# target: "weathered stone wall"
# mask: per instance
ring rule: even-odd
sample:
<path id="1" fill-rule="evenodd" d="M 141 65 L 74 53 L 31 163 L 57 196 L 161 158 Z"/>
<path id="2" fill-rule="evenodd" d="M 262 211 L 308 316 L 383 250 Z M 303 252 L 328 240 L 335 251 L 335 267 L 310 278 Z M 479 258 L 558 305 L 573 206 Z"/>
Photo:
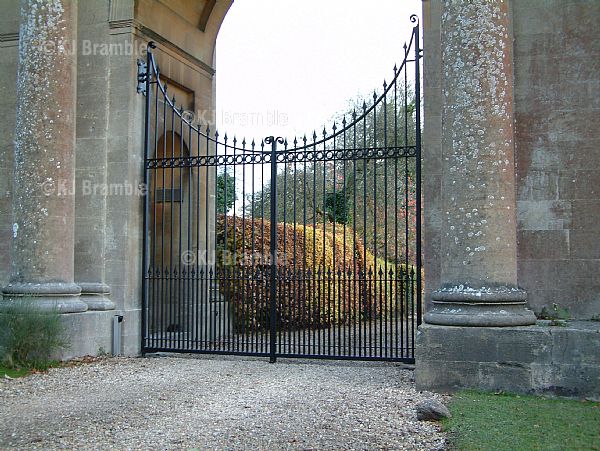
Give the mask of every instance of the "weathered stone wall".
<path id="1" fill-rule="evenodd" d="M 415 375 L 417 389 L 450 392 L 466 388 L 490 391 L 505 391 L 515 393 L 538 394 L 597 399 L 600 395 L 600 355 L 597 351 L 600 346 L 600 323 L 588 321 L 571 321 L 564 327 L 544 326 L 488 328 L 422 325 L 420 329 Z"/>
<path id="2" fill-rule="evenodd" d="M 600 314 L 600 31 L 600 3 L 596 0 L 549 0 L 542 2 L 513 0 L 513 23 L 515 39 L 515 115 L 516 129 L 519 284 L 528 291 L 529 304 L 537 312 L 553 303 L 568 307 L 573 317 L 586 318 Z"/>
<path id="3" fill-rule="evenodd" d="M 574 318 L 587 319 L 600 313 L 600 244 L 597 221 L 600 216 L 600 110 L 598 95 L 600 84 L 600 2 L 593 0 L 558 0 L 539 2 L 527 0 L 512 0 L 510 4 L 514 39 L 514 92 L 517 218 L 518 285 L 527 291 L 529 304 L 537 313 L 555 303 L 568 308 Z M 441 0 L 423 0 L 423 13 L 425 61 L 424 74 L 425 121 L 424 126 L 424 259 L 426 279 L 426 303 L 430 304 L 432 291 L 440 286 L 442 269 L 441 234 L 445 211 L 442 204 L 442 111 Z"/>

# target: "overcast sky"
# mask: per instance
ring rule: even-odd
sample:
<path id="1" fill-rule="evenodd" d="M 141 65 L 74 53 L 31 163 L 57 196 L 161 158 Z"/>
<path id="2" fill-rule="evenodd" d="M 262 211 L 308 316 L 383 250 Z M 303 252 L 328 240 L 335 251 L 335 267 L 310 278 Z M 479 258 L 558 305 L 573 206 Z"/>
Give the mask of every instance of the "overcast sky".
<path id="1" fill-rule="evenodd" d="M 217 40 L 217 123 L 220 130 L 232 135 L 260 138 L 271 134 L 291 137 L 318 130 L 336 113 L 347 109 L 348 101 L 362 94 L 372 93 L 375 88 L 380 92 L 383 80 L 392 78 L 394 64 L 401 62 L 404 42 L 409 39 L 412 27 L 409 18 L 411 14 L 421 15 L 421 0 L 235 0 L 224 21 Z"/>

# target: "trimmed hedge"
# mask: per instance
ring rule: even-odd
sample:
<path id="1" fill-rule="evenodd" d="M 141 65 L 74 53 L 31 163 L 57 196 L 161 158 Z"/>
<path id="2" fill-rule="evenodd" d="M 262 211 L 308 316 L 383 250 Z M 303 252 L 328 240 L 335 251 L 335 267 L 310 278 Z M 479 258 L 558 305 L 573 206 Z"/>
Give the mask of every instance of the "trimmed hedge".
<path id="1" fill-rule="evenodd" d="M 388 318 L 400 312 L 400 304 L 396 308 L 391 305 L 402 301 L 403 311 L 407 308 L 406 265 L 398 265 L 399 274 L 394 274 L 394 265 L 387 264 L 388 275 L 384 274 L 385 262 L 375 258 L 364 246 L 360 240 L 354 240 L 352 227 L 337 226 L 334 234 L 332 224 L 317 227 L 289 224 L 278 224 L 277 263 L 277 325 L 280 330 L 324 327 L 333 324 L 343 324 L 379 317 Z M 270 253 L 270 241 L 271 223 L 266 220 L 219 216 L 216 229 L 218 252 L 217 281 L 221 295 L 229 301 L 230 311 L 237 332 L 269 329 L 269 305 L 271 280 Z"/>

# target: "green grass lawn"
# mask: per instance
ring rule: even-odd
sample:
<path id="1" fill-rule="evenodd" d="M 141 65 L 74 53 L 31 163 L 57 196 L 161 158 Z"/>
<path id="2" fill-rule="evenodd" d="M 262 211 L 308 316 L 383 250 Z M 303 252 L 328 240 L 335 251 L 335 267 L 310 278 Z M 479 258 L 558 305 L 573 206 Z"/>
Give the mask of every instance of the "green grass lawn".
<path id="1" fill-rule="evenodd" d="M 46 362 L 30 368 L 20 367 L 16 368 L 0 365 L 0 379 L 6 375 L 12 378 L 23 377 L 33 373 L 45 372 L 49 370 L 47 369 L 63 366 L 64 364 L 58 361 L 51 360 L 53 361 Z"/>
<path id="2" fill-rule="evenodd" d="M 453 417 L 443 422 L 444 429 L 449 433 L 450 449 L 467 450 L 600 450 L 600 403 L 558 399 L 548 399 L 537 397 L 464 391 L 454 395 L 449 405 Z"/>
<path id="3" fill-rule="evenodd" d="M 21 368 L 17 369 L 8 368 L 0 365 L 0 379 L 4 378 L 6 374 L 6 376 L 13 378 L 21 377 L 26 375 L 30 373 L 30 370 Z"/>

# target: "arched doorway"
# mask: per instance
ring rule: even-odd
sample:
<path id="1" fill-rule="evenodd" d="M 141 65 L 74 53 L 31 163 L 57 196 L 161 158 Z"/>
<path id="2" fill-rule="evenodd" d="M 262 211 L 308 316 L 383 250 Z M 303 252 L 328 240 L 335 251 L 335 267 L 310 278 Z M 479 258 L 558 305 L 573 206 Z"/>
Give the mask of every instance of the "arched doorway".
<path id="1" fill-rule="evenodd" d="M 187 173 L 179 168 L 162 168 L 156 170 L 151 181 L 153 187 L 151 203 L 154 207 L 152 229 L 151 235 L 153 239 L 151 243 L 153 249 L 154 263 L 165 269 L 177 267 L 180 256 L 179 243 L 186 234 L 186 224 L 182 224 L 178 219 L 185 207 L 185 200 L 181 193 L 187 189 L 188 179 Z M 167 132 L 157 142 L 156 159 L 179 158 L 183 156 L 189 156 L 189 150 L 177 132 Z"/>

